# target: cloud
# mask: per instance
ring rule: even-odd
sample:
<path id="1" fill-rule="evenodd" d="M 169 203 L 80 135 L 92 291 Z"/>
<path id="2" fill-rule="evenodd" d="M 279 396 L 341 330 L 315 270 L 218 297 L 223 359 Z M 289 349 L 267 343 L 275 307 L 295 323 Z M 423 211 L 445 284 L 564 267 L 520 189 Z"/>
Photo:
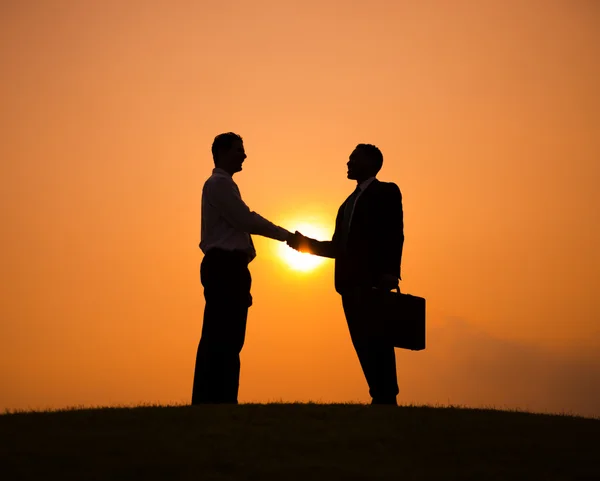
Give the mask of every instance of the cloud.
<path id="1" fill-rule="evenodd" d="M 401 394 L 418 402 L 442 403 L 489 406 L 547 412 L 563 412 L 591 416 L 600 416 L 600 364 L 597 354 L 585 352 L 569 353 L 559 353 L 533 344 L 494 337 L 465 320 L 452 318 L 439 325 L 428 326 L 428 345 L 426 350 L 420 353 L 400 351 L 398 355 L 398 366 Z"/>

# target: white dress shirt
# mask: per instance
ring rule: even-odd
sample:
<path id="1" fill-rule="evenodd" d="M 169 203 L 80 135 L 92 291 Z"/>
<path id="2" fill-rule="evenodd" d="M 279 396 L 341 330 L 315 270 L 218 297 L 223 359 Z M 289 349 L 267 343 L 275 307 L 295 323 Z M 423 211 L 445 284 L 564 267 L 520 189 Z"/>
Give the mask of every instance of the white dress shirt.
<path id="1" fill-rule="evenodd" d="M 212 248 L 243 251 L 247 253 L 250 261 L 255 258 L 256 252 L 250 234 L 255 234 L 282 241 L 287 238 L 288 231 L 272 223 L 258 214 L 251 211 L 242 199 L 238 187 L 229 173 L 222 169 L 214 168 L 211 176 L 205 182 L 202 193 L 201 216 L 201 238 L 200 247 L 205 255 Z"/>

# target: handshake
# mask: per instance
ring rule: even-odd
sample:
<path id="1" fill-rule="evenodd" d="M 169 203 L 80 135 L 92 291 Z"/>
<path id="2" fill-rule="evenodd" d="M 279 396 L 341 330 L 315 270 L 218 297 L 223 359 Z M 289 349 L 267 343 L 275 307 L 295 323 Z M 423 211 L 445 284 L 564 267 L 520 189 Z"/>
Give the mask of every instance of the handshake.
<path id="1" fill-rule="evenodd" d="M 300 252 L 306 252 L 310 253 L 311 251 L 310 247 L 311 239 L 301 234 L 301 233 L 297 231 L 294 233 L 289 235 L 286 240 L 287 245 L 296 250 Z"/>

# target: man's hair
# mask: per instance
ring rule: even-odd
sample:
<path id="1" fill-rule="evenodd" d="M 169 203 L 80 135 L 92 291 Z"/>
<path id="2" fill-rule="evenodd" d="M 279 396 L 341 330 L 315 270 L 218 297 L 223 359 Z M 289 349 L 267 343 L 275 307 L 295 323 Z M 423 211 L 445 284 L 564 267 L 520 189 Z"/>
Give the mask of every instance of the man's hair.
<path id="1" fill-rule="evenodd" d="M 223 149 L 228 151 L 232 146 L 235 141 L 243 141 L 242 137 L 236 133 L 230 132 L 222 133 L 216 136 L 211 147 L 213 159 L 216 165 L 218 158 L 218 152 Z"/>
<path id="2" fill-rule="evenodd" d="M 383 156 L 379 148 L 374 145 L 370 144 L 358 144 L 356 148 L 364 152 L 371 161 L 374 169 L 374 174 L 378 173 L 381 168 L 383 164 Z"/>

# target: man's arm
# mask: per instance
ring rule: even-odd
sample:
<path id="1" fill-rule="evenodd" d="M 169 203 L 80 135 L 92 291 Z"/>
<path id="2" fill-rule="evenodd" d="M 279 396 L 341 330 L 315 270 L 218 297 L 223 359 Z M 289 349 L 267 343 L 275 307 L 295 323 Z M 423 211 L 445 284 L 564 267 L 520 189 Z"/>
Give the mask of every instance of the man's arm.
<path id="1" fill-rule="evenodd" d="M 291 233 L 284 229 L 272 223 L 258 214 L 250 210 L 248 206 L 245 204 L 233 183 L 226 178 L 218 177 L 212 179 L 206 186 L 208 190 L 206 198 L 232 226 L 241 231 L 283 241 L 287 240 Z"/>
<path id="2" fill-rule="evenodd" d="M 333 240 L 329 241 L 320 241 L 310 238 L 303 236 L 299 233 L 295 234 L 301 236 L 297 249 L 301 252 L 307 252 L 318 256 L 331 258 L 335 258 L 337 250 L 335 242 Z"/>
<path id="3" fill-rule="evenodd" d="M 289 246 L 301 252 L 304 252 L 323 257 L 332 258 L 336 258 L 338 250 L 337 247 L 338 243 L 336 233 L 335 231 L 331 241 L 320 241 L 307 237 L 297 231 L 291 235 L 287 242 Z"/>
<path id="4" fill-rule="evenodd" d="M 384 196 L 382 196 L 382 204 L 379 233 L 378 237 L 378 250 L 376 258 L 378 265 L 376 270 L 381 273 L 381 279 L 378 280 L 382 287 L 393 287 L 401 277 L 400 267 L 404 240 L 403 225 L 403 217 L 402 196 L 400 190 L 396 184 L 391 183 L 386 185 L 387 188 Z"/>

